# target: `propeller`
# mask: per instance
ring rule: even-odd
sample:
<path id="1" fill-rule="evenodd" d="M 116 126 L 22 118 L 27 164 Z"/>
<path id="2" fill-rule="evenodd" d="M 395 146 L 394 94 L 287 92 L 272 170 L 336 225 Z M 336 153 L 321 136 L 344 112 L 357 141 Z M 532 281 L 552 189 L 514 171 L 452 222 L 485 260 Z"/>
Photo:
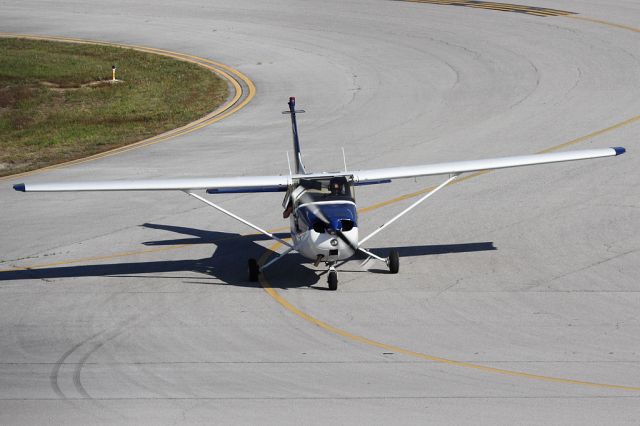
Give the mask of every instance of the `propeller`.
<path id="1" fill-rule="evenodd" d="M 308 204 L 305 207 L 309 209 L 312 213 L 326 225 L 329 225 L 329 221 L 322 211 L 318 208 L 316 204 L 314 204 L 315 200 L 306 191 L 301 194 L 300 199 L 300 204 Z"/>
<path id="2" fill-rule="evenodd" d="M 354 245 L 352 241 L 348 238 L 346 236 L 341 230 L 337 230 L 336 232 L 337 236 L 355 252 L 356 252 L 358 251 L 358 247 Z"/>
<path id="3" fill-rule="evenodd" d="M 338 221 L 334 221 L 337 223 L 331 223 L 331 222 L 322 211 L 314 202 L 313 198 L 306 192 L 300 196 L 301 204 L 308 204 L 306 207 L 322 222 L 325 224 L 326 231 L 330 234 L 335 235 L 355 252 L 359 248 L 341 231 L 342 224 Z"/>

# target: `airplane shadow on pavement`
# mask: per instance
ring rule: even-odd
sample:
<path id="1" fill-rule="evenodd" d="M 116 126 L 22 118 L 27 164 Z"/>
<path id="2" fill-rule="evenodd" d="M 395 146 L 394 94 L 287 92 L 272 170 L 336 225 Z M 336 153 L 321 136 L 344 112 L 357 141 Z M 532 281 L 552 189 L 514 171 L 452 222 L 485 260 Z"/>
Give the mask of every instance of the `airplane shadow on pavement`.
<path id="1" fill-rule="evenodd" d="M 211 257 L 196 259 L 168 260 L 65 266 L 0 272 L 0 281 L 11 280 L 18 280 L 113 276 L 139 278 L 153 274 L 166 274 L 184 272 L 194 272 L 220 280 L 223 284 L 216 282 L 199 281 L 197 276 L 162 276 L 162 278 L 182 279 L 186 283 L 194 284 L 227 285 L 260 288 L 260 283 L 248 281 L 247 259 L 251 257 L 260 258 L 268 249 L 256 242 L 270 239 L 263 235 L 245 235 L 168 225 L 144 223 L 143 227 L 171 232 L 188 236 L 183 238 L 144 242 L 145 246 L 162 246 L 208 244 L 216 247 Z M 310 287 L 319 282 L 323 274 L 306 266 L 308 260 L 297 254 L 289 254 L 266 272 L 270 284 L 275 288 L 291 288 Z M 417 256 L 474 251 L 497 250 L 490 241 L 482 243 L 397 247 L 401 257 Z M 385 257 L 390 248 L 373 248 L 372 252 Z M 275 234 L 281 238 L 287 238 L 289 234 Z M 371 269 L 370 272 L 385 272 Z M 321 283 L 324 290 L 324 278 Z"/>
<path id="2" fill-rule="evenodd" d="M 418 256 L 424 256 L 445 254 L 487 251 L 493 251 L 497 249 L 492 242 L 478 242 L 476 243 L 446 244 L 413 246 L 389 247 L 384 247 L 374 248 L 369 251 L 381 257 L 386 258 L 390 250 L 394 247 L 398 251 L 400 258 L 400 273 L 402 273 L 402 258 Z M 388 272 L 388 269 L 371 268 L 368 272 L 379 273 Z M 367 257 L 358 253 L 359 259 L 363 260 Z M 374 265 L 380 266 L 382 263 L 375 263 Z"/>

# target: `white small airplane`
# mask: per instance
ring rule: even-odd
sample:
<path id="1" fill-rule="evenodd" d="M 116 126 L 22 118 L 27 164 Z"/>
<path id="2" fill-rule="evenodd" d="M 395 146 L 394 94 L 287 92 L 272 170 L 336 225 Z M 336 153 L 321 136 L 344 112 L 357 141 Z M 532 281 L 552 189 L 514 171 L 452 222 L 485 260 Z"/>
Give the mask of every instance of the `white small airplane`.
<path id="1" fill-rule="evenodd" d="M 291 97 L 288 102 L 289 110 L 282 112 L 291 116 L 295 165 L 295 174 L 289 169 L 289 175 L 267 176 L 214 177 L 173 179 L 24 184 L 13 185 L 15 190 L 24 192 L 180 190 L 261 233 L 285 245 L 287 249 L 268 262 L 260 266 L 255 259 L 249 259 L 249 281 L 257 281 L 260 273 L 294 250 L 314 262 L 315 266 L 324 263 L 328 268 L 328 285 L 331 290 L 337 290 L 338 280 L 335 265 L 339 261 L 351 258 L 356 252 L 360 252 L 387 265 L 391 273 L 397 273 L 399 269 L 399 253 L 393 248 L 386 259 L 363 248 L 364 243 L 464 173 L 485 170 L 616 156 L 624 153 L 625 149 L 620 147 L 560 152 L 413 166 L 351 171 L 342 172 L 308 173 L 303 164 L 297 130 L 296 113 L 305 112 L 295 110 L 295 98 Z M 354 190 L 355 186 L 388 183 L 395 179 L 428 176 L 433 175 L 448 175 L 446 180 L 364 238 L 359 239 L 357 214 Z M 290 219 L 291 243 L 238 216 L 194 192 L 205 189 L 208 194 L 271 192 L 285 192 L 283 203 L 284 217 Z"/>

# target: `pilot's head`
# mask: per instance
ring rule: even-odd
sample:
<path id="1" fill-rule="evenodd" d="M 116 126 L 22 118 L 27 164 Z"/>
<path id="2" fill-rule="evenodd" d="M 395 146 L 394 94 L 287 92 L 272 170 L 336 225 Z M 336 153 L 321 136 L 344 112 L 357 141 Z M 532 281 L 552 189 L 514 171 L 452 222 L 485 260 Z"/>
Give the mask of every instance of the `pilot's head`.
<path id="1" fill-rule="evenodd" d="M 338 195 L 342 193 L 342 183 L 336 180 L 334 180 L 330 182 L 330 190 L 332 195 Z"/>

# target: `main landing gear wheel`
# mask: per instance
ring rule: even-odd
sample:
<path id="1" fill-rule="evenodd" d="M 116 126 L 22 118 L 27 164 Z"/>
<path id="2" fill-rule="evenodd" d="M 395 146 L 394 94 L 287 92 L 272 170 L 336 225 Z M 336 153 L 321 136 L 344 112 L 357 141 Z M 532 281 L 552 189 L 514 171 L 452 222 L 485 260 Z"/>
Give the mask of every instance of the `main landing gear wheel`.
<path id="1" fill-rule="evenodd" d="M 397 274 L 399 270 L 399 253 L 396 249 L 392 249 L 389 254 L 389 256 L 387 260 L 387 264 L 391 273 L 393 274 Z"/>
<path id="2" fill-rule="evenodd" d="M 336 291 L 338 286 L 338 281 L 337 272 L 335 271 L 330 271 L 328 274 L 328 284 L 329 290 Z"/>
<path id="3" fill-rule="evenodd" d="M 256 259 L 252 258 L 248 260 L 249 277 L 249 281 L 253 282 L 257 282 L 260 270 L 257 262 Z"/>

